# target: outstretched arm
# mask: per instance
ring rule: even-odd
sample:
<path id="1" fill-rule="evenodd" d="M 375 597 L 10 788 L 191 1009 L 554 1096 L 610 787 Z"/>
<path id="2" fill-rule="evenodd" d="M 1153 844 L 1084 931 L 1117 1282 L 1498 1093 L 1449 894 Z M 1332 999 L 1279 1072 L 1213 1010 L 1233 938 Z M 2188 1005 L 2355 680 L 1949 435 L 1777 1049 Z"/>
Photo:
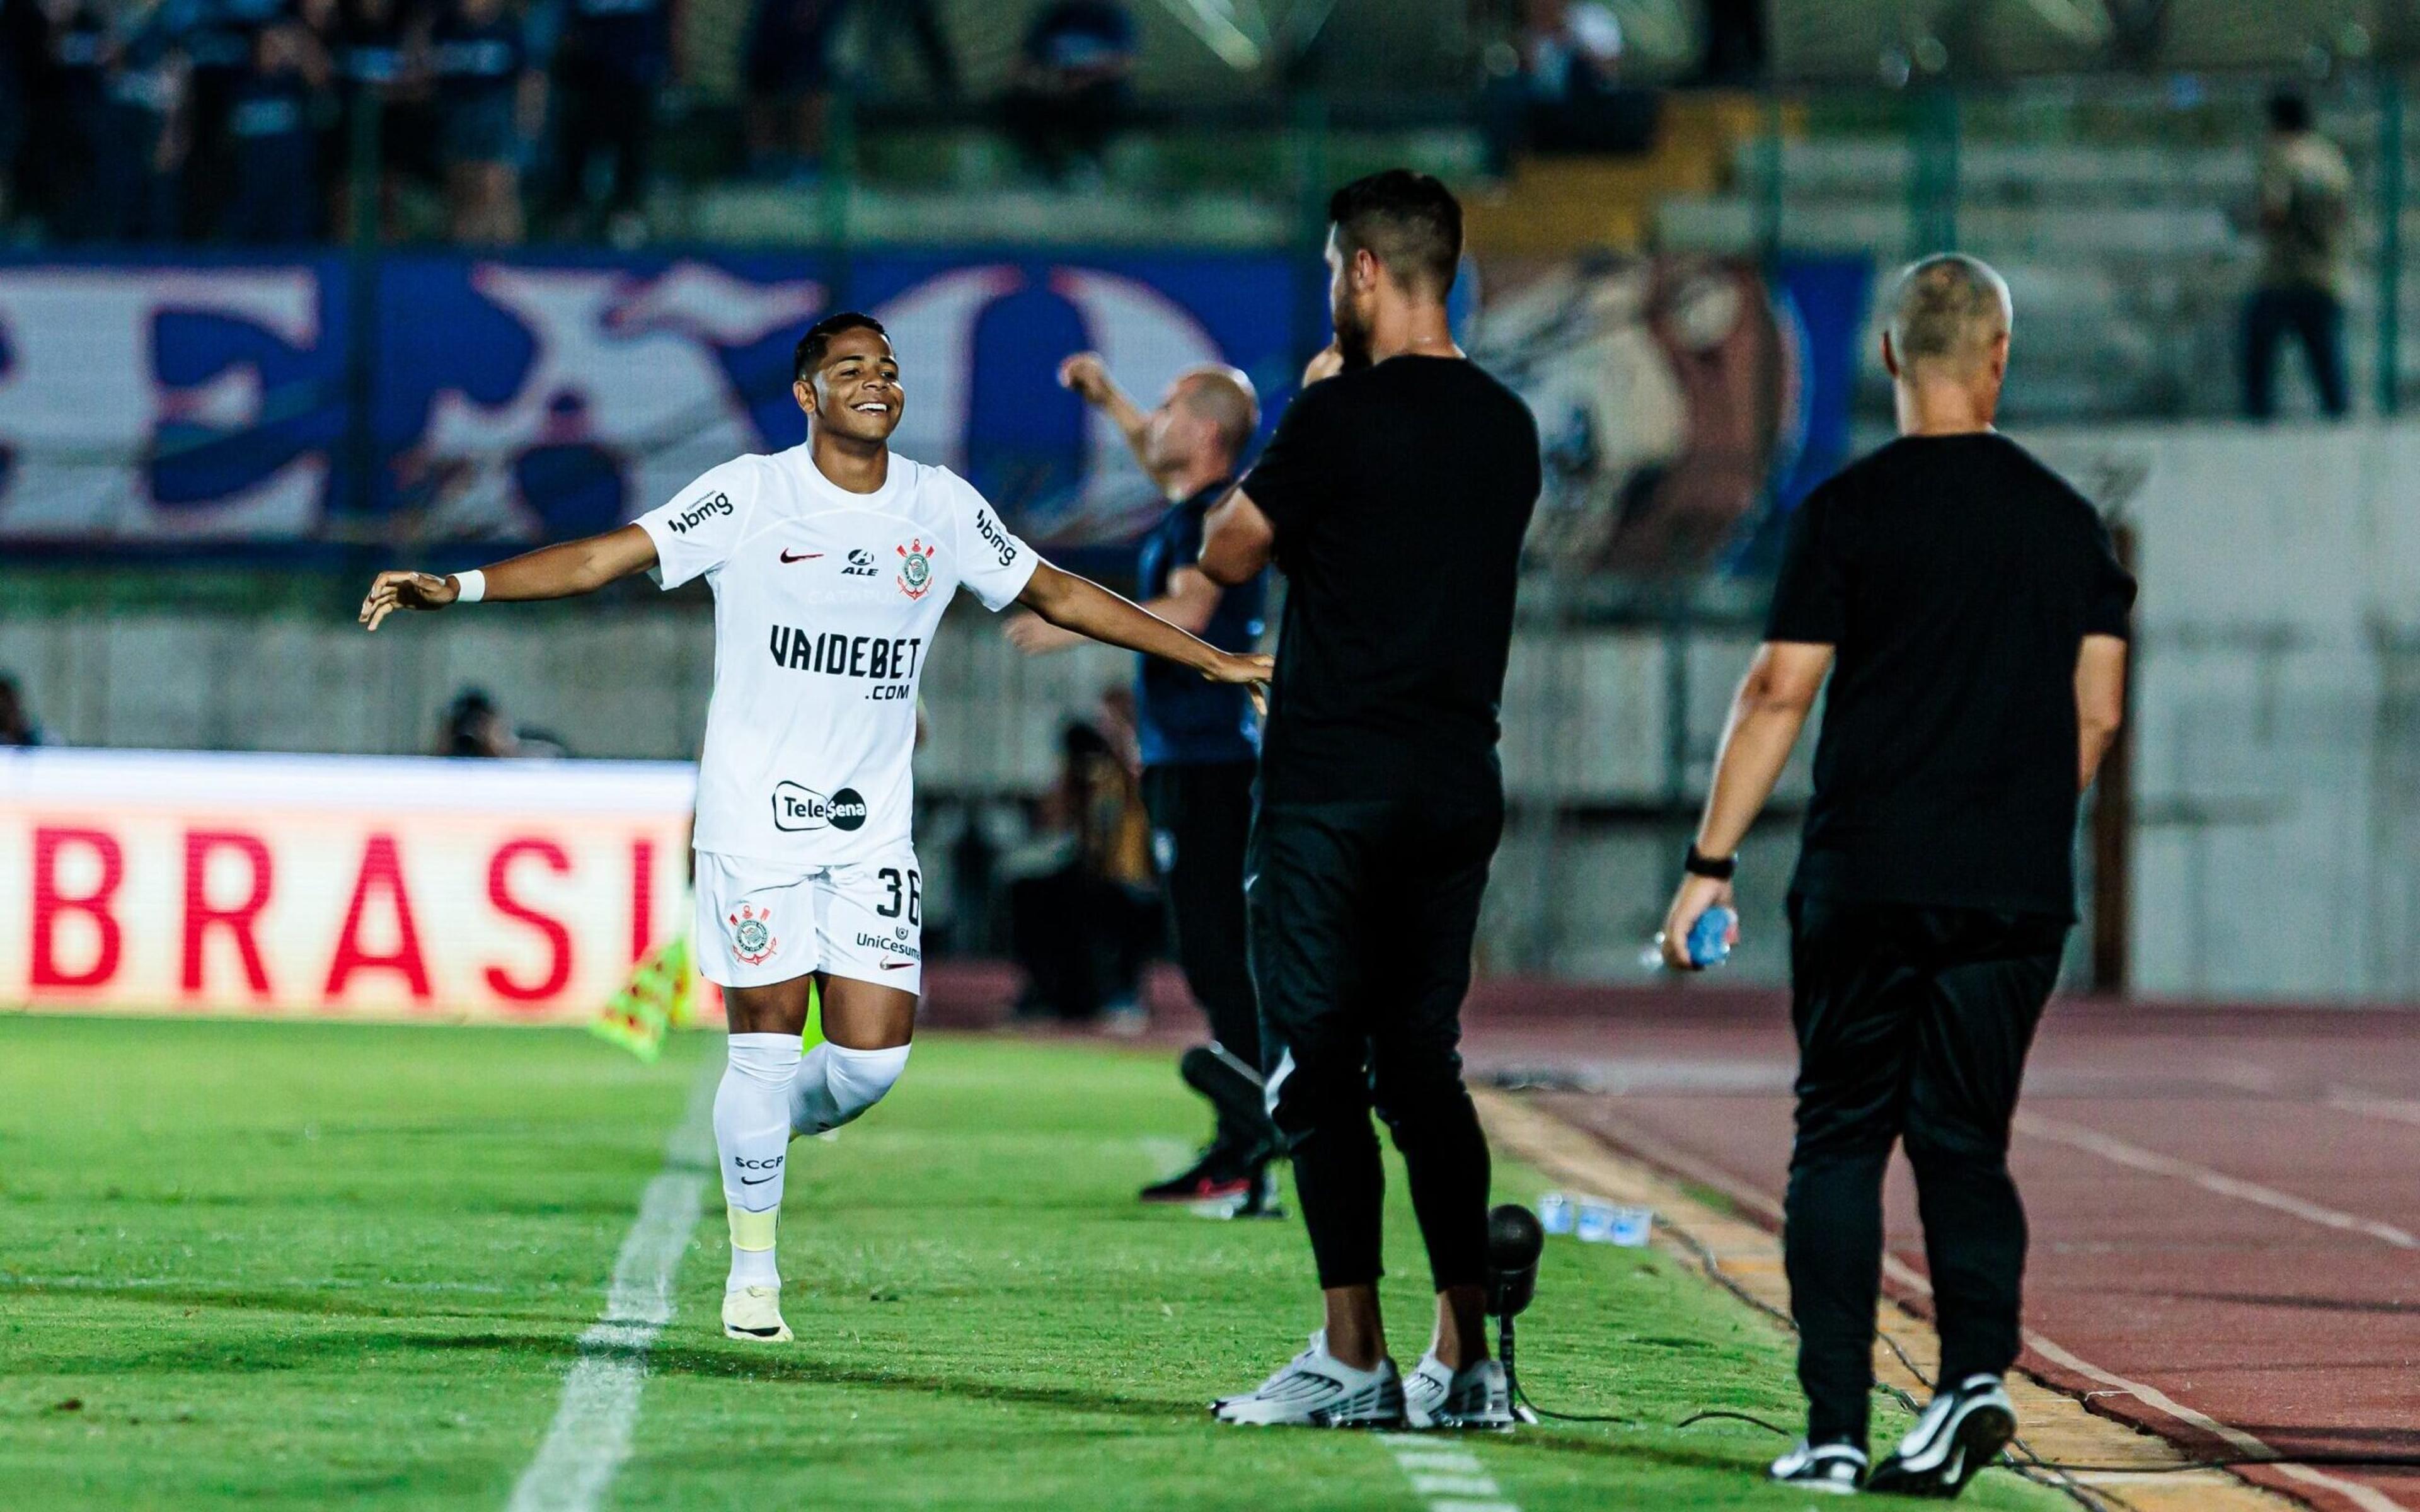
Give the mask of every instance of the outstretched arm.
<path id="1" fill-rule="evenodd" d="M 1694 843 L 1700 855 L 1717 860 L 1732 857 L 1774 789 L 1834 663 L 1835 648 L 1826 644 L 1768 641 L 1760 648 L 1738 691 L 1723 736 L 1706 808 Z M 1732 887 L 1729 881 L 1692 875 L 1683 878 L 1668 913 L 1663 933 L 1664 960 L 1676 969 L 1695 969 L 1688 956 L 1687 939 L 1698 919 L 1713 906 L 1732 906 Z"/>
<path id="2" fill-rule="evenodd" d="M 1084 578 L 1070 574 L 1041 562 L 1017 601 L 1050 625 L 1109 644 L 1157 656 L 1192 669 L 1212 682 L 1248 685 L 1267 682 L 1272 671 L 1271 658 L 1264 655 L 1226 653 Z"/>
<path id="3" fill-rule="evenodd" d="M 1216 613 L 1222 591 L 1196 567 L 1179 567 L 1169 574 L 1166 593 L 1140 606 L 1147 612 L 1196 636 L 1201 635 Z M 1043 622 L 1038 616 L 1030 613 L 1015 616 L 1002 631 L 1011 643 L 1029 656 L 1068 650 L 1082 642 L 1087 637 Z"/>
<path id="4" fill-rule="evenodd" d="M 655 565 L 659 557 L 653 540 L 639 525 L 626 525 L 613 531 L 525 553 L 482 570 L 485 600 L 540 600 L 578 596 Z M 361 606 L 358 621 L 372 632 L 396 609 L 436 610 L 455 603 L 460 595 L 460 578 L 407 570 L 380 572 Z"/>

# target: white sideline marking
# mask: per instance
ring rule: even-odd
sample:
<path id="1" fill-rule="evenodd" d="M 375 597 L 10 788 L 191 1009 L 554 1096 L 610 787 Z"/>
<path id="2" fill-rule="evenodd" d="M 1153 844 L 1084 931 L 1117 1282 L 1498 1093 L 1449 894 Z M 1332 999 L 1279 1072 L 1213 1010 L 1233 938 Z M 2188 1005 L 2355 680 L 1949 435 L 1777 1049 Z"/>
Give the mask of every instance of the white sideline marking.
<path id="1" fill-rule="evenodd" d="M 2016 1123 L 2020 1131 L 2070 1145 L 2128 1167 L 2186 1180 L 2215 1194 L 2262 1205 L 2332 1228 L 2366 1234 L 2399 1248 L 2420 1248 L 2420 1240 L 2400 1228 L 2350 1215 L 2282 1193 L 2133 1146 L 2087 1128 L 2030 1114 L 2019 1114 Z M 2179 1402 L 2158 1389 L 2096 1366 L 2029 1329 L 2024 1336 L 2034 1350 L 2047 1359 L 2221 1440 L 2241 1454 L 2276 1461 L 2267 1467 L 2292 1480 L 2342 1497 L 2364 1512 L 2406 1512 L 2402 1505 L 2374 1489 L 2279 1458 L 2279 1452 L 2256 1436 Z"/>
<path id="2" fill-rule="evenodd" d="M 699 1215 L 714 1155 L 710 1110 L 722 1062 L 714 1058 L 691 1093 L 683 1119 L 667 1142 L 665 1167 L 644 1189 L 638 1215 L 618 1255 L 602 1315 L 580 1338 L 580 1359 L 569 1373 L 549 1434 L 513 1489 L 509 1512 L 592 1512 L 628 1457 L 645 1371 L 645 1354 L 675 1312 L 673 1286 Z"/>
<path id="3" fill-rule="evenodd" d="M 1388 1448 L 1428 1512 L 1522 1512 L 1518 1505 L 1507 1499 L 1474 1454 L 1440 1445 L 1435 1436 L 1417 1434 L 1376 1434 Z"/>
<path id="4" fill-rule="evenodd" d="M 2353 1215 L 2286 1193 L 2149 1150 L 2080 1125 L 2030 1114 L 2020 1114 L 2015 1121 L 2018 1131 L 2076 1148 L 2133 1169 L 2184 1180 L 2214 1194 L 2269 1208 L 2322 1227 L 2367 1236 L 2402 1250 L 2420 1250 L 2420 1237 L 2395 1226 Z"/>
<path id="5" fill-rule="evenodd" d="M 2340 1111 L 2412 1125 L 2420 1125 L 2420 1102 L 2381 1097 L 2347 1088 L 2332 1088 L 2327 1096 L 2328 1105 Z"/>
<path id="6" fill-rule="evenodd" d="M 2158 1389 L 2106 1371 L 2069 1352 L 2052 1341 L 2028 1330 L 2024 1336 L 2038 1353 L 2058 1365 L 2140 1401 L 2156 1412 L 2196 1427 L 2225 1443 L 2240 1454 L 2274 1462 L 2267 1466 L 2288 1478 L 2341 1496 L 2364 1512 L 2406 1512 L 2402 1505 L 2375 1489 L 2304 1465 L 2283 1461 L 2276 1451 L 2257 1437 L 2179 1402 Z"/>

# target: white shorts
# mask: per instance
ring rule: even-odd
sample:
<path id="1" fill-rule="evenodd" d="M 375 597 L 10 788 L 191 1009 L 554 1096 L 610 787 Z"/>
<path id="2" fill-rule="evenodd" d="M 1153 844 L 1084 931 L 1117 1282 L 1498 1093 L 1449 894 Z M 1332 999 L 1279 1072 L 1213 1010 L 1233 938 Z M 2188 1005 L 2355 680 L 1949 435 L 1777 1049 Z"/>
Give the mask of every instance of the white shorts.
<path id="1" fill-rule="evenodd" d="M 804 872 L 706 852 L 696 853 L 696 952 L 702 975 L 725 988 L 771 985 L 813 973 L 827 973 L 917 994 L 921 991 L 922 881 L 912 848 L 906 845 L 877 860 L 812 869 Z"/>

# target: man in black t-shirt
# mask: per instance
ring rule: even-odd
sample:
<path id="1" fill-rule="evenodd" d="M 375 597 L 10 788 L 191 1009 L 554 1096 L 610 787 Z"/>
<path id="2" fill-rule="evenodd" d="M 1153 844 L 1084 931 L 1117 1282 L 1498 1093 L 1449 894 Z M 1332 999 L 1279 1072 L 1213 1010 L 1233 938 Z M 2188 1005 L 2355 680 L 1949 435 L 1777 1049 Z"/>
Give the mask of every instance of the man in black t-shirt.
<path id="1" fill-rule="evenodd" d="M 1883 356 L 1895 379 L 1900 438 L 1845 470 L 1805 501 L 1792 523 L 1765 639 L 1736 698 L 1704 816 L 1664 931 L 1667 962 L 1688 969 L 1687 935 L 1709 907 L 1730 905 L 1733 854 L 1765 801 L 1828 675 L 1830 685 L 1800 859 L 1790 897 L 1794 1026 L 1802 1051 L 1784 1244 L 1809 1417 L 1807 1440 L 1772 1467 L 1776 1480 L 1951 1496 L 1997 1455 L 2016 1427 L 2000 1379 L 2017 1356 L 2025 1222 L 2005 1159 L 2024 1059 L 2074 918 L 2072 856 L 2078 805 L 2120 722 L 2133 584 L 2091 504 L 1991 425 L 2006 367 L 2011 308 L 1999 275 L 1975 259 L 1947 255 L 1917 263 L 1900 279 Z M 1892 1456 L 1865 1474 L 1872 1334 L 1882 1257 L 1881 1187 L 1893 1143 L 1903 1139 L 1916 1174 L 1942 1349 L 1939 1395 Z"/>
<path id="2" fill-rule="evenodd" d="M 1243 583 L 1272 559 L 1288 579 L 1247 874 L 1247 908 L 1273 1119 L 1289 1148 L 1325 1298 L 1326 1326 L 1303 1353 L 1255 1392 L 1216 1404 L 1222 1420 L 1244 1423 L 1510 1427 L 1505 1376 L 1482 1336 L 1488 1149 L 1460 1074 L 1459 1025 L 1481 894 L 1504 818 L 1497 740 L 1522 541 L 1541 486 L 1537 429 L 1523 402 L 1467 361 L 1451 337 L 1444 304 L 1461 256 L 1460 207 L 1435 179 L 1398 170 L 1356 181 L 1330 202 L 1331 308 L 1343 369 L 1294 400 L 1260 462 L 1210 517 L 1200 567 L 1215 581 Z M 1408 1381 L 1388 1360 L 1376 1300 L 1383 1185 L 1373 1108 L 1402 1150 L 1439 1303 L 1435 1340 Z"/>

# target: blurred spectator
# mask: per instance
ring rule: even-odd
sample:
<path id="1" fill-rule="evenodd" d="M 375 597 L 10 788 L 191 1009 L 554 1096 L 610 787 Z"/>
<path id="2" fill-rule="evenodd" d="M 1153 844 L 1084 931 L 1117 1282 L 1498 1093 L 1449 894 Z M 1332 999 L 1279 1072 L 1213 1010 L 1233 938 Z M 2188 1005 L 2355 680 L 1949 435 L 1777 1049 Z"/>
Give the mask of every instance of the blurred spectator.
<path id="1" fill-rule="evenodd" d="M 1765 0 L 1706 0 L 1703 7 L 1704 48 L 1700 76 L 1703 83 L 1718 86 L 1753 87 L 1763 80 L 1767 55 Z"/>
<path id="2" fill-rule="evenodd" d="M 16 212 L 23 197 L 20 166 L 31 113 L 30 102 L 41 69 L 44 28 L 42 16 L 34 0 L 0 0 L 0 225 Z"/>
<path id="3" fill-rule="evenodd" d="M 600 209 L 606 233 L 617 245 L 631 246 L 644 239 L 647 229 L 642 211 L 658 117 L 659 95 L 673 73 L 674 0 L 570 0 L 554 71 L 560 97 L 553 199 L 558 211 L 569 217 L 577 233 L 591 234 Z"/>
<path id="4" fill-rule="evenodd" d="M 936 0 L 887 0 L 870 8 L 847 0 L 754 0 L 745 51 L 747 92 L 747 143 L 752 173 L 792 180 L 809 177 L 820 170 L 837 42 L 842 23 L 854 14 L 868 30 L 869 50 L 877 52 L 904 30 L 914 46 L 933 92 L 943 100 L 954 99 L 959 89 L 955 59 L 940 23 Z"/>
<path id="5" fill-rule="evenodd" d="M 2243 408 L 2248 418 L 2266 420 L 2273 414 L 2275 365 L 2280 345 L 2288 335 L 2302 342 L 2321 409 L 2330 419 L 2342 418 L 2349 410 L 2349 388 L 2343 342 L 2342 267 L 2350 226 L 2351 175 L 2342 152 L 2314 129 L 2310 106 L 2301 96 L 2281 92 L 2269 101 L 2270 135 L 2258 169 L 2257 217 L 2263 255 L 2258 283 L 2246 304 L 2243 321 Z"/>
<path id="6" fill-rule="evenodd" d="M 478 687 L 468 687 L 459 692 L 444 711 L 434 755 L 467 758 L 508 758 L 518 755 L 518 738 L 490 695 Z"/>
<path id="7" fill-rule="evenodd" d="M 179 234 L 192 239 L 205 238 L 223 228 L 238 192 L 236 159 L 240 145 L 234 131 L 234 114 L 257 74 L 259 39 L 287 10 L 287 0 L 184 0 L 178 37 L 189 69 L 184 124 L 187 147 Z"/>
<path id="8" fill-rule="evenodd" d="M 1029 979 L 1017 1011 L 1085 1022 L 1104 1017 L 1115 1028 L 1132 1028 L 1140 1023 L 1140 986 L 1142 967 L 1159 943 L 1160 918 L 1153 888 L 1149 822 L 1141 804 L 1134 761 L 1131 692 L 1121 687 L 1106 696 L 1094 722 L 1073 721 L 1063 731 L 1061 777 L 1045 806 L 1044 824 L 1067 835 L 1061 864 L 1044 874 L 1025 877 L 1009 885 L 1011 950 Z"/>
<path id="9" fill-rule="evenodd" d="M 480 687 L 464 687 L 443 712 L 434 754 L 445 757 L 545 759 L 559 757 L 566 753 L 561 742 L 542 733 L 517 729 L 508 721 L 491 695 Z"/>
<path id="10" fill-rule="evenodd" d="M 1131 79 L 1138 51 L 1133 17 L 1115 0 L 1053 0 L 1035 14 L 1022 41 L 1002 111 L 1005 125 L 1032 162 L 1055 182 L 1078 175 L 1097 177 L 1108 141 L 1131 112 Z"/>
<path id="11" fill-rule="evenodd" d="M 829 100 L 832 42 L 849 0 L 755 0 L 745 52 L 747 147 L 751 171 L 766 177 L 800 179 L 820 168 Z"/>
<path id="12" fill-rule="evenodd" d="M 23 699 L 20 686 L 13 675 L 0 673 L 0 748 L 17 748 L 41 746 L 53 743 L 34 718 Z"/>
<path id="13" fill-rule="evenodd" d="M 1601 0 L 1527 0 L 1521 33 L 1506 62 L 1512 71 L 1489 85 L 1482 101 L 1493 171 L 1502 174 L 1515 150 L 1524 147 L 1548 152 L 1626 152 L 1646 150 L 1653 141 L 1658 101 L 1652 92 L 1621 84 L 1623 39 L 1619 19 Z"/>
<path id="14" fill-rule="evenodd" d="M 191 16 L 182 0 L 133 0 L 115 8 L 88 6 L 99 21 L 101 100 L 93 146 L 94 171 L 90 184 L 71 187 L 70 193 L 88 197 L 95 211 L 89 233 L 106 240 L 163 240 L 175 239 L 179 229 L 181 178 L 190 150 L 189 88 L 191 69 L 180 34 Z M 87 21 L 82 14 L 72 23 L 80 35 Z"/>
<path id="15" fill-rule="evenodd" d="M 431 29 L 430 66 L 436 85 L 450 236 L 457 242 L 493 245 L 518 244 L 523 234 L 519 174 L 525 143 L 535 135 L 544 117 L 546 85 L 544 76 L 534 68 L 522 20 L 506 11 L 505 0 L 449 0 Z"/>
<path id="16" fill-rule="evenodd" d="M 1619 84 L 1624 39 L 1617 16 L 1599 0 L 1529 0 L 1523 40 L 1524 74 L 1533 99 L 1549 103 L 1561 103 L 1612 91 Z"/>
<path id="17" fill-rule="evenodd" d="M 334 223 L 342 236 L 350 234 L 357 135 L 368 128 L 363 113 L 375 111 L 376 199 L 380 236 L 396 235 L 398 204 L 405 178 L 429 177 L 431 126 L 426 107 L 426 87 L 419 65 L 427 37 L 427 18 L 414 0 L 343 0 L 335 23 L 338 80 L 344 104 L 331 141 L 321 144 L 326 162 L 336 170 Z"/>
<path id="18" fill-rule="evenodd" d="M 293 244 L 313 239 L 319 224 L 317 104 L 331 85 L 332 64 L 320 37 L 304 21 L 289 18 L 260 29 L 253 42 L 254 67 L 238 87 L 226 116 L 232 190 L 220 227 L 226 239 L 240 243 Z"/>

